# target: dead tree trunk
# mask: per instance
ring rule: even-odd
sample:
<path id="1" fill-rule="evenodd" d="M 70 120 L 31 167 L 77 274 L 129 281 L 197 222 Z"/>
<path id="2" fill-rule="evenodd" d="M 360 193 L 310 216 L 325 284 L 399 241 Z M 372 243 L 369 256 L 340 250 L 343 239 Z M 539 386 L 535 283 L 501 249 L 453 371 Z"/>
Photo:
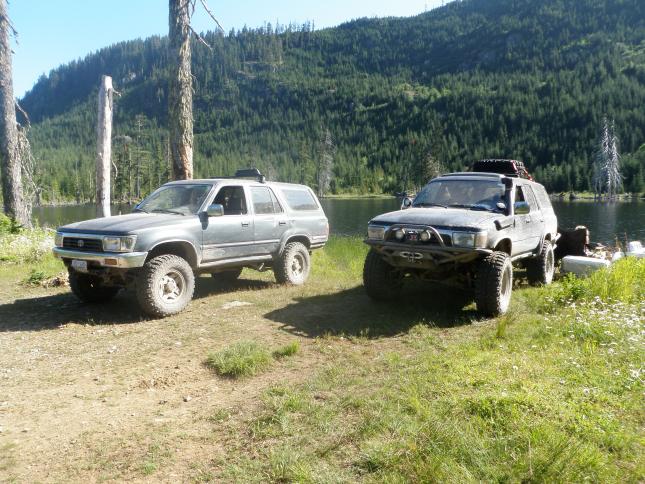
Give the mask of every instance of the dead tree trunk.
<path id="1" fill-rule="evenodd" d="M 98 103 L 97 146 L 96 171 L 96 193 L 97 217 L 108 217 L 111 215 L 110 206 L 110 178 L 111 156 L 112 118 L 113 98 L 113 93 L 112 78 L 108 76 L 102 76 L 101 85 L 99 90 Z"/>
<path id="2" fill-rule="evenodd" d="M 169 131 L 172 165 L 173 179 L 177 180 L 193 178 L 193 131 L 192 98 L 191 52 L 190 41 L 190 0 L 169 0 L 169 56 L 170 72 L 169 95 Z"/>
<path id="3" fill-rule="evenodd" d="M 13 90 L 11 49 L 9 39 L 9 33 L 12 29 L 8 17 L 6 0 L 0 0 L 0 165 L 2 177 L 3 202 L 6 215 L 14 219 L 20 224 L 27 227 L 31 226 L 30 214 L 25 201 L 22 186 L 22 167 L 18 142 L 18 133 Z"/>

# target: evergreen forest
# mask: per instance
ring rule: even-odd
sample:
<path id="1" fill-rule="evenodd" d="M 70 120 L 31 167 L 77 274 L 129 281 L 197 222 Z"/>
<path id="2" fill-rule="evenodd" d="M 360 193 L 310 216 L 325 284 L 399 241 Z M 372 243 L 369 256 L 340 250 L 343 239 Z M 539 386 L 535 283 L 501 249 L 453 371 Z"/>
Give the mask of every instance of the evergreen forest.
<path id="1" fill-rule="evenodd" d="M 645 191 L 645 2 L 641 0 L 462 0 L 411 18 L 360 19 L 320 31 L 312 25 L 267 25 L 222 33 L 202 33 L 210 48 L 197 41 L 193 43 L 195 170 L 197 178 L 233 174 L 236 168 L 258 166 L 270 179 L 318 185 L 322 160 L 333 160 L 331 180 L 325 180 L 330 194 L 393 193 L 418 187 L 435 171 L 465 170 L 478 158 L 501 157 L 523 160 L 532 174 L 552 192 L 591 190 L 593 160 L 604 116 L 615 121 L 625 192 Z M 63 66 L 42 77 L 20 102 L 31 121 L 29 135 L 35 160 L 35 182 L 42 188 L 41 201 L 89 200 L 93 197 L 97 90 L 101 74 L 113 76 L 116 91 L 113 145 L 113 194 L 116 200 L 138 199 L 168 179 L 167 114 L 167 38 L 154 37 L 118 43 Z"/>

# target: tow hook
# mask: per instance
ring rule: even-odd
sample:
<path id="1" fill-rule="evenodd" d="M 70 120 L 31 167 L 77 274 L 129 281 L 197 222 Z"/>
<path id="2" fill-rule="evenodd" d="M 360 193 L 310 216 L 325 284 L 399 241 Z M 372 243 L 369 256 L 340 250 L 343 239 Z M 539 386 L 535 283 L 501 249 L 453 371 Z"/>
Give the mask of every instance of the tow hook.
<path id="1" fill-rule="evenodd" d="M 403 251 L 398 254 L 402 257 L 406 258 L 408 262 L 414 262 L 422 259 L 423 257 L 422 253 L 414 252 Z"/>

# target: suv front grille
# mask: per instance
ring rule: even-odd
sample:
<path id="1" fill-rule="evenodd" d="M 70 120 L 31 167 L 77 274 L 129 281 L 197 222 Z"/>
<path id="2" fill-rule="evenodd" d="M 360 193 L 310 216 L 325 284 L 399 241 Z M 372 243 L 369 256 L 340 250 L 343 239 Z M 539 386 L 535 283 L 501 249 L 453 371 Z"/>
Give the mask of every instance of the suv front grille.
<path id="1" fill-rule="evenodd" d="M 69 237 L 65 236 L 63 240 L 63 248 L 73 250 L 91 252 L 103 252 L 103 245 L 101 239 L 95 239 L 75 237 Z"/>
<path id="2" fill-rule="evenodd" d="M 439 241 L 434 233 L 431 232 L 431 237 L 428 241 L 424 242 L 420 239 L 420 234 L 425 230 L 416 228 L 414 229 L 404 227 L 406 234 L 403 240 L 397 240 L 392 230 L 388 239 L 389 240 L 394 242 L 418 245 L 440 245 Z M 452 244 L 451 236 L 446 234 L 441 234 L 444 245 L 450 247 Z"/>

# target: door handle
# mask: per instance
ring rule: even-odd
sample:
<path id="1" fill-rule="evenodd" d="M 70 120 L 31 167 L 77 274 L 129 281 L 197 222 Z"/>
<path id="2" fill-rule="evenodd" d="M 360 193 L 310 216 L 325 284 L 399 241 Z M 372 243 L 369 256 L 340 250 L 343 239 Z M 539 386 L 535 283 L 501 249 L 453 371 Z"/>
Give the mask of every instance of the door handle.
<path id="1" fill-rule="evenodd" d="M 287 222 L 283 220 L 282 220 L 277 223 L 281 226 L 287 225 Z"/>
<path id="2" fill-rule="evenodd" d="M 527 216 L 525 220 L 526 223 L 531 223 L 531 218 Z"/>
<path id="3" fill-rule="evenodd" d="M 250 222 L 246 221 L 242 221 L 244 222 L 241 222 L 242 227 L 248 227 L 250 224 Z"/>

